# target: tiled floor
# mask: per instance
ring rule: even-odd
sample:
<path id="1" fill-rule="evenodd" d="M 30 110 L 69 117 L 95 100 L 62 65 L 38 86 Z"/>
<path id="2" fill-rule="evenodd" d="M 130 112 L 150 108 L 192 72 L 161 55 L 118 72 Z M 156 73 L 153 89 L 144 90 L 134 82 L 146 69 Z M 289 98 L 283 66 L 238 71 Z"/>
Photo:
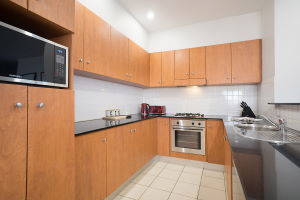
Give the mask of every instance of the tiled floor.
<path id="1" fill-rule="evenodd" d="M 169 159 L 157 161 L 147 168 L 126 187 L 120 193 L 114 200 L 190 200 L 226 200 L 223 166 L 214 165 L 202 162 L 176 162 Z"/>

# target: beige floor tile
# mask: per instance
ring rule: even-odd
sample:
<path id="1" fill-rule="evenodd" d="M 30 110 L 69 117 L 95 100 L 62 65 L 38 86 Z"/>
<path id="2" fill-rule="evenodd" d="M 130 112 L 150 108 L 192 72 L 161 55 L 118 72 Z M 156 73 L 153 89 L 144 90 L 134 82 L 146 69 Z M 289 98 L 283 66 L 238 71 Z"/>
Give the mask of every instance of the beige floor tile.
<path id="1" fill-rule="evenodd" d="M 131 200 L 133 199 L 121 196 L 116 196 L 118 197 L 114 198 L 114 200 Z"/>
<path id="2" fill-rule="evenodd" d="M 157 162 L 156 162 L 152 165 L 155 167 L 164 168 L 168 163 L 163 161 L 159 161 Z"/>
<path id="3" fill-rule="evenodd" d="M 184 169 L 184 165 L 170 163 L 166 165 L 168 166 L 165 167 L 165 169 L 169 170 L 182 171 Z"/>
<path id="4" fill-rule="evenodd" d="M 205 163 L 204 168 L 205 169 L 209 169 L 213 170 L 224 171 L 224 165 L 215 164 L 209 163 Z"/>
<path id="5" fill-rule="evenodd" d="M 147 188 L 148 187 L 136 184 L 131 183 L 119 194 L 122 196 L 127 197 L 133 199 L 139 199 L 143 193 L 144 193 Z"/>
<path id="6" fill-rule="evenodd" d="M 203 176 L 213 177 L 215 178 L 224 179 L 224 175 L 223 171 L 214 170 L 208 169 L 204 169 L 203 174 Z"/>
<path id="7" fill-rule="evenodd" d="M 185 166 L 184 170 L 182 171 L 185 173 L 189 173 L 193 174 L 202 175 L 203 169 L 204 168 L 199 167 L 189 166 Z"/>
<path id="8" fill-rule="evenodd" d="M 196 199 L 192 198 L 181 195 L 173 193 L 172 192 L 168 200 L 194 200 Z"/>
<path id="9" fill-rule="evenodd" d="M 168 179 L 158 177 L 158 178 L 155 179 L 153 183 L 152 183 L 150 187 L 153 188 L 162 190 L 170 192 L 172 191 L 176 183 L 176 181 Z"/>
<path id="10" fill-rule="evenodd" d="M 225 190 L 225 184 L 223 179 L 214 178 L 205 176 L 202 176 L 201 182 L 201 186 L 209 187 L 212 188 L 222 190 L 226 191 Z"/>
<path id="11" fill-rule="evenodd" d="M 197 198 L 198 194 L 199 186 L 197 185 L 181 182 L 178 182 L 175 187 L 173 191 L 172 192 L 176 194 L 178 194 L 192 198 Z"/>
<path id="12" fill-rule="evenodd" d="M 201 179 L 201 175 L 197 174 L 185 173 L 184 171 L 179 178 L 180 183 L 181 182 L 184 182 L 197 185 L 200 185 Z"/>
<path id="13" fill-rule="evenodd" d="M 144 173 L 149 175 L 156 176 L 164 169 L 159 167 L 154 166 L 154 167 L 148 169 L 143 172 Z"/>
<path id="14" fill-rule="evenodd" d="M 148 188 L 144 193 L 140 199 L 141 200 L 167 200 L 169 197 L 170 193 L 165 191 L 155 189 L 151 188 Z"/>
<path id="15" fill-rule="evenodd" d="M 156 176 L 151 175 L 147 174 L 140 174 L 139 176 L 135 178 L 132 182 L 136 183 L 140 185 L 148 186 L 153 182 L 156 177 Z"/>
<path id="16" fill-rule="evenodd" d="M 177 181 L 181 173 L 180 171 L 170 170 L 164 169 L 159 175 L 158 177 L 163 178 L 164 178 Z"/>
<path id="17" fill-rule="evenodd" d="M 198 197 L 198 199 L 205 200 L 226 200 L 226 196 L 225 191 L 218 190 L 206 187 L 202 187 L 201 185 Z"/>

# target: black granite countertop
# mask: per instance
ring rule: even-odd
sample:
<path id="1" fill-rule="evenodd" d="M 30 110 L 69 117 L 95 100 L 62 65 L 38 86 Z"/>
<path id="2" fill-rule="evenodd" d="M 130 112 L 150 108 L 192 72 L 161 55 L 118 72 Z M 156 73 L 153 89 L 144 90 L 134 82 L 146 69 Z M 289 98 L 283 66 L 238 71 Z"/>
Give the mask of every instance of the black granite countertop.
<path id="1" fill-rule="evenodd" d="M 300 200 L 300 144 L 287 144 L 279 145 L 272 143 L 256 140 L 246 138 L 237 134 L 237 130 L 234 126 L 235 122 L 231 122 L 228 117 L 223 119 L 227 133 L 229 142 L 233 153 L 233 158 L 236 170 L 240 178 L 245 195 L 247 199 L 284 200 Z"/>
<path id="2" fill-rule="evenodd" d="M 154 115 L 146 115 L 146 116 L 139 114 L 134 114 L 130 115 L 131 117 L 132 118 L 115 121 L 111 121 L 100 119 L 91 120 L 76 122 L 75 125 L 75 135 L 78 136 L 84 134 L 90 133 L 96 131 L 104 130 L 106 129 L 115 127 L 132 123 L 140 121 L 145 120 L 151 119 L 159 117 L 175 118 L 175 116 L 176 115 L 168 113 L 170 114 L 152 116 Z M 203 118 L 200 119 L 217 119 L 221 120 L 225 116 L 215 115 L 208 115 Z M 187 118 L 189 117 L 185 117 L 183 118 Z M 184 117 L 179 117 L 182 118 Z"/>
<path id="3" fill-rule="evenodd" d="M 246 198 L 250 200 L 254 199 L 277 200 L 300 200 L 300 144 L 291 144 L 277 145 L 272 143 L 245 138 L 237 134 L 234 124 L 230 119 L 230 117 L 217 115 L 211 115 L 209 116 L 205 116 L 204 119 L 214 119 L 223 120 L 227 133 L 232 152 L 235 167 L 241 181 Z M 158 117 L 175 117 L 174 114 L 168 114 L 161 116 L 142 116 L 139 114 L 133 114 L 130 119 L 126 119 L 116 122 L 99 119 L 79 122 L 75 123 L 75 136 L 106 129 L 118 126 Z"/>

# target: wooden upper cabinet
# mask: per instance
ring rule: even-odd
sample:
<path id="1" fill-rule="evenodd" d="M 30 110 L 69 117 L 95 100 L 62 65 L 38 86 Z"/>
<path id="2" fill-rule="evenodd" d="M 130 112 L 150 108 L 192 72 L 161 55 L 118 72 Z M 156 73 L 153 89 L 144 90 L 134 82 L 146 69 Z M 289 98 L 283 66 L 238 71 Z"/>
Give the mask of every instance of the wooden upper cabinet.
<path id="1" fill-rule="evenodd" d="M 28 10 L 33 12 L 52 22 L 53 22 L 68 30 L 73 31 L 74 27 L 74 16 L 75 0 L 28 0 Z"/>
<path id="2" fill-rule="evenodd" d="M 232 84 L 254 83 L 260 83 L 262 79 L 262 64 L 261 66 L 262 61 L 261 44 L 261 40 L 253 40 L 249 41 L 246 41 L 233 43 L 231 44 L 232 56 Z"/>
<path id="3" fill-rule="evenodd" d="M 0 155 L 0 200 L 22 200 L 26 199 L 26 188 L 27 142 L 27 86 L 0 83 L 0 88 L 0 125 L 1 123 L 0 132 L 0 148 L 1 146 Z M 16 107 L 17 103 L 19 103 L 19 107 Z"/>
<path id="4" fill-rule="evenodd" d="M 149 56 L 147 52 L 143 50 L 140 46 L 131 41 L 129 41 L 129 75 L 130 81 L 143 85 L 149 85 L 150 70 L 149 65 Z"/>
<path id="5" fill-rule="evenodd" d="M 73 91 L 67 90 L 48 88 L 32 87 L 28 87 L 28 151 L 27 184 L 27 199 L 34 200 L 49 200 L 53 199 L 58 200 L 75 199 L 74 152 L 74 98 Z"/>
<path id="6" fill-rule="evenodd" d="M 200 47 L 196 48 L 191 48 L 190 51 L 190 79 L 205 79 L 206 69 L 206 54 L 205 47 Z"/>
<path id="7" fill-rule="evenodd" d="M 227 84 L 231 84 L 231 44 L 220 44 L 222 45 L 218 45 L 210 46 L 206 47 L 206 73 L 207 85 L 216 85 Z"/>
<path id="8" fill-rule="evenodd" d="M 207 162 L 212 163 L 224 165 L 224 128 L 223 121 L 221 120 L 208 120 L 206 121 L 207 127 L 207 131 L 206 136 L 207 146 L 206 151 L 207 149 Z"/>
<path id="9" fill-rule="evenodd" d="M 166 52 L 162 52 L 162 86 L 174 86 L 174 81 L 175 77 L 174 70 L 174 62 L 175 52 L 173 51 L 168 51 Z"/>
<path id="10" fill-rule="evenodd" d="M 85 9 L 84 38 L 84 55 L 85 57 L 84 70 L 101 75 L 105 75 L 109 66 L 110 58 L 110 25 L 108 24 L 92 12 L 87 9 Z"/>
<path id="11" fill-rule="evenodd" d="M 106 131 L 98 131 L 90 134 L 79 136 L 75 138 L 75 146 L 76 154 L 75 152 L 76 162 L 76 196 L 76 200 L 96 199 L 103 200 L 106 198 L 106 150 Z"/>
<path id="12" fill-rule="evenodd" d="M 84 21 L 84 13 L 86 8 L 80 3 L 77 0 L 75 3 L 75 18 L 74 29 L 74 33 L 72 36 L 72 63 L 73 68 L 81 70 L 85 69 L 84 68 Z"/>
<path id="13" fill-rule="evenodd" d="M 110 35 L 110 47 L 111 45 L 110 65 L 108 69 L 107 70 L 107 75 L 116 78 L 124 80 L 128 80 L 129 76 L 128 71 L 128 53 L 129 43 L 128 38 L 116 30 L 112 27 L 111 26 Z"/>
<path id="14" fill-rule="evenodd" d="M 176 80 L 180 80 L 189 79 L 190 69 L 190 65 L 189 60 L 190 62 L 189 53 L 189 49 L 184 49 L 180 50 L 175 50 L 175 78 Z"/>
<path id="15" fill-rule="evenodd" d="M 150 87 L 161 87 L 162 83 L 162 53 L 158 52 L 160 53 L 151 53 L 150 56 Z"/>
<path id="16" fill-rule="evenodd" d="M 27 8 L 27 0 L 9 0 L 9 1 L 14 3 L 25 8 Z"/>

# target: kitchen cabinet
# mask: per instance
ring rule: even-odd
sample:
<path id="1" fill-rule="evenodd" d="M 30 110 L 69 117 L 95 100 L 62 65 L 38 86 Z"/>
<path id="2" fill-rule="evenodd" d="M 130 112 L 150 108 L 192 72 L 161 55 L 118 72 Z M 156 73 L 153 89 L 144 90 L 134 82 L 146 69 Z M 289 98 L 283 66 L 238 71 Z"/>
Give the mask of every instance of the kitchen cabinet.
<path id="1" fill-rule="evenodd" d="M 175 50 L 175 79 L 178 80 L 186 80 L 190 78 L 190 56 L 189 58 L 190 54 L 189 49 L 184 49 L 180 50 Z"/>
<path id="2" fill-rule="evenodd" d="M 262 56 L 261 49 L 261 40 L 253 40 L 249 41 L 246 41 L 233 43 L 231 44 L 232 60 L 232 84 L 259 83 L 261 82 L 262 76 L 262 67 L 261 65 L 262 61 L 261 54 Z"/>
<path id="3" fill-rule="evenodd" d="M 228 141 L 226 131 L 224 131 L 224 139 L 225 137 L 224 146 L 224 165 L 225 183 L 227 199 L 229 200 L 232 200 L 233 198 L 232 180 L 232 154 L 230 145 Z"/>
<path id="4" fill-rule="evenodd" d="M 69 90 L 33 87 L 28 87 L 28 157 L 27 180 L 27 199 L 34 200 L 43 200 L 54 199 L 58 200 L 75 199 L 74 190 L 75 185 L 74 174 L 74 112 L 73 91 Z"/>
<path id="5" fill-rule="evenodd" d="M 202 85 L 206 84 L 206 52 L 205 47 L 198 47 L 196 48 L 191 48 L 190 51 L 190 84 L 193 85 Z"/>
<path id="6" fill-rule="evenodd" d="M 149 85 L 150 72 L 149 63 L 149 54 L 136 44 L 134 42 L 130 41 L 129 42 L 129 71 L 128 69 L 129 76 L 129 80 L 132 82 L 137 83 L 143 85 Z"/>
<path id="7" fill-rule="evenodd" d="M 14 3 L 25 8 L 27 8 L 27 0 L 7 0 Z"/>
<path id="8" fill-rule="evenodd" d="M 207 148 L 206 147 L 207 153 L 207 162 L 211 163 L 220 164 L 224 165 L 224 128 L 223 121 L 221 120 L 207 120 L 206 122 L 207 130 L 206 134 Z"/>
<path id="9" fill-rule="evenodd" d="M 229 44 L 220 44 L 222 45 L 218 45 L 210 46 L 206 47 L 206 73 L 207 85 L 216 85 L 231 84 L 231 45 Z"/>
<path id="10" fill-rule="evenodd" d="M 81 136 L 75 138 L 76 172 L 76 200 L 95 199 L 102 200 L 106 198 L 106 166 L 107 168 L 106 157 L 107 153 L 106 151 L 107 145 L 106 143 L 107 139 L 106 137 L 107 131 L 100 131 Z"/>
<path id="11" fill-rule="evenodd" d="M 84 14 L 86 9 L 82 4 L 77 1 L 75 3 L 75 8 L 74 33 L 72 36 L 72 48 L 71 63 L 74 69 L 84 70 L 84 23 L 85 25 Z"/>
<path id="12" fill-rule="evenodd" d="M 62 0 L 64 1 L 58 0 L 28 0 L 28 10 L 50 21 L 55 23 L 68 30 L 73 31 L 74 27 L 74 8 L 75 0 Z"/>
<path id="13" fill-rule="evenodd" d="M 170 119 L 168 118 L 158 118 L 157 121 L 157 154 L 163 156 L 169 156 L 170 154 Z"/>
<path id="14" fill-rule="evenodd" d="M 85 57 L 84 70 L 95 74 L 106 75 L 108 67 L 110 67 L 109 62 L 110 64 L 110 25 L 104 21 L 95 14 L 87 9 L 85 9 L 84 16 L 85 14 L 84 21 L 84 55 Z"/>
<path id="15" fill-rule="evenodd" d="M 174 75 L 175 59 L 175 51 L 169 51 L 165 52 L 162 52 L 162 86 L 168 87 L 169 86 L 174 86 L 175 74 Z"/>
<path id="16" fill-rule="evenodd" d="M 129 65 L 128 67 L 129 42 L 128 38 L 113 28 L 111 26 L 110 37 L 111 51 L 110 66 L 108 67 L 108 71 L 107 75 L 111 77 L 117 78 L 123 80 L 129 80 L 130 75 L 132 76 L 133 75 L 128 72 Z"/>
<path id="17" fill-rule="evenodd" d="M 162 53 L 158 52 L 160 53 L 151 53 L 150 56 L 150 87 L 161 87 L 162 85 Z"/>
<path id="18" fill-rule="evenodd" d="M 0 190 L 0 199 L 18 200 L 22 199 L 26 199 L 26 172 L 27 164 L 26 166 L 27 154 L 27 87 L 19 85 L 6 84 L 0 83 L 0 100 L 1 98 L 0 107 L 0 125 L 1 123 L 0 132 L 0 175 L 1 179 Z"/>

